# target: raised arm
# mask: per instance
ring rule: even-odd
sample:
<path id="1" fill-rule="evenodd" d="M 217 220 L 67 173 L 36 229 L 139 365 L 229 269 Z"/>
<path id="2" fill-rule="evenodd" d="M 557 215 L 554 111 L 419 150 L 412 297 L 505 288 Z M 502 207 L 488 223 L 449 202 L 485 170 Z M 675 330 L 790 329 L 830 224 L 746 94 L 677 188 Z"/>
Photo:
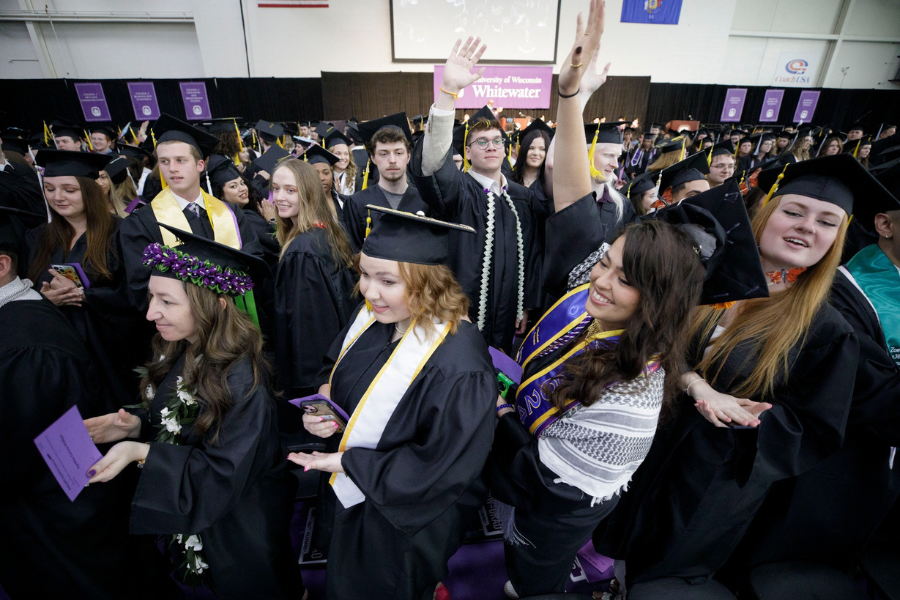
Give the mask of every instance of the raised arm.
<path id="1" fill-rule="evenodd" d="M 583 131 L 582 116 L 584 106 L 580 95 L 582 80 L 594 62 L 599 50 L 604 23 L 604 8 L 602 0 L 592 0 L 586 29 L 582 16 L 578 15 L 575 43 L 572 50 L 564 61 L 558 79 L 559 102 L 554 154 L 553 195 L 555 208 L 558 212 L 589 194 L 591 190 L 591 178 Z M 609 68 L 608 64 L 597 78 L 602 86 Z"/>

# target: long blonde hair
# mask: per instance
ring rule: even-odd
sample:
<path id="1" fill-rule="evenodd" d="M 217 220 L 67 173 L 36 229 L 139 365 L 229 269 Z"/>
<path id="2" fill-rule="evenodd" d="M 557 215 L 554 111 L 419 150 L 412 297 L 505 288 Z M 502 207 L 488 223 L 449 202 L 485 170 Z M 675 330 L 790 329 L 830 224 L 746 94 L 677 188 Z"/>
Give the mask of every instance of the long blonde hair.
<path id="1" fill-rule="evenodd" d="M 809 160 L 810 157 L 809 148 L 803 148 L 805 138 L 811 136 L 803 136 L 801 135 L 794 141 L 790 149 L 790 152 L 798 161 Z"/>
<path id="2" fill-rule="evenodd" d="M 117 216 L 124 219 L 129 214 L 125 212 L 126 204 L 122 199 L 115 184 L 106 172 L 101 169 L 100 173 L 105 176 L 108 182 L 109 190 L 107 196 L 110 207 Z"/>
<path id="3" fill-rule="evenodd" d="M 653 172 L 660 171 L 673 165 L 680 162 L 681 153 L 676 151 L 662 153 L 652 164 L 647 167 L 647 172 Z"/>
<path id="4" fill-rule="evenodd" d="M 710 351 L 698 366 L 698 370 L 708 382 L 714 383 L 727 359 L 739 344 L 752 340 L 756 365 L 743 383 L 728 393 L 735 396 L 748 398 L 757 396 L 770 397 L 774 394 L 775 382 L 780 377 L 786 382 L 789 371 L 789 353 L 799 343 L 804 343 L 813 319 L 826 302 L 840 261 L 849 220 L 846 214 L 842 219 L 836 238 L 831 247 L 822 259 L 799 276 L 794 284 L 785 291 L 776 293 L 770 297 L 743 301 L 735 321 L 712 343 Z M 698 309 L 692 332 L 705 340 L 716 324 L 721 311 L 706 306 Z M 751 221 L 757 244 L 770 217 L 778 207 L 780 198 L 776 197 L 761 207 Z"/>
<path id="5" fill-rule="evenodd" d="M 349 159 L 347 168 L 345 169 L 346 179 L 351 188 L 355 190 L 355 186 L 358 169 L 353 157 L 353 153 L 348 146 L 348 151 Z M 326 149 L 330 152 L 338 145 L 347 145 L 342 141 L 337 139 L 336 143 L 332 144 Z M 338 189 L 337 192 L 342 193 L 342 190 Z M 331 170 L 334 171 L 333 165 Z"/>
<path id="6" fill-rule="evenodd" d="M 292 172 L 296 181 L 300 198 L 296 226 L 292 219 L 279 216 L 276 231 L 276 236 L 281 247 L 281 256 L 283 257 L 291 242 L 299 235 L 315 227 L 323 226 L 332 255 L 336 263 L 342 267 L 351 267 L 353 260 L 353 254 L 346 234 L 333 213 L 330 200 L 326 198 L 322 186 L 315 168 L 307 162 L 297 159 L 290 159 L 279 164 L 275 171 L 284 168 Z"/>

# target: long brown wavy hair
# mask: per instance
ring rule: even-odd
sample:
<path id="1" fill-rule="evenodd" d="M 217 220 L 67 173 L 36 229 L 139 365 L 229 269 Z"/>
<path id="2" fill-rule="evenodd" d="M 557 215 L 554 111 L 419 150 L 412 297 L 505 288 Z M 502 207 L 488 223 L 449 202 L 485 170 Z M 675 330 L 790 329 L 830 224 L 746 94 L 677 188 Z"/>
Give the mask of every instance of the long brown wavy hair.
<path id="1" fill-rule="evenodd" d="M 276 236 L 282 249 L 281 256 L 283 256 L 292 241 L 299 235 L 318 225 L 324 225 L 327 240 L 334 260 L 340 266 L 350 267 L 353 262 L 353 254 L 346 234 L 334 215 L 330 200 L 326 198 L 315 168 L 307 162 L 297 159 L 290 159 L 280 163 L 275 170 L 288 169 L 294 174 L 300 200 L 296 226 L 291 219 L 278 216 Z"/>
<path id="2" fill-rule="evenodd" d="M 147 373 L 141 382 L 142 398 L 148 403 L 153 399 L 147 395 L 149 385 L 155 392 L 183 353 L 185 357 L 182 375 L 185 389 L 191 390 L 200 406 L 200 412 L 193 426 L 196 433 L 201 436 L 212 431 L 211 441 L 214 445 L 218 440 L 221 421 L 236 402 L 226 380 L 233 366 L 244 359 L 249 360 L 253 376 L 253 384 L 248 396 L 260 385 L 266 385 L 269 367 L 262 353 L 263 342 L 261 333 L 248 316 L 237 308 L 232 298 L 192 284 L 183 283 L 199 336 L 196 342 L 190 343 L 185 340 L 166 341 L 157 333 L 153 340 L 153 360 L 146 365 Z M 220 299 L 226 300 L 223 309 Z"/>
<path id="3" fill-rule="evenodd" d="M 107 251 L 117 252 L 111 237 L 115 234 L 114 217 L 109 211 L 110 205 L 98 184 L 93 179 L 82 177 L 75 177 L 79 185 L 86 218 L 86 234 L 87 248 L 82 268 L 101 279 L 108 279 L 112 277 L 107 262 Z M 34 256 L 27 277 L 36 283 L 49 267 L 52 253 L 58 248 L 63 248 L 63 260 L 66 260 L 76 231 L 66 219 L 50 207 L 53 219 L 43 227 L 38 239 Z"/>
<path id="4" fill-rule="evenodd" d="M 712 344 L 710 351 L 697 367 L 701 375 L 714 386 L 722 367 L 738 344 L 752 340 L 752 352 L 756 359 L 756 363 L 749 377 L 737 388 L 729 391 L 731 395 L 747 398 L 773 396 L 776 380 L 787 381 L 789 370 L 789 352 L 798 344 L 804 342 L 813 319 L 826 302 L 840 261 L 849 220 L 844 216 L 832 246 L 821 260 L 801 274 L 793 285 L 785 291 L 773 294 L 768 298 L 761 298 L 743 301 L 736 319 Z M 692 328 L 695 336 L 705 340 L 718 322 L 722 311 L 706 306 L 699 310 Z M 780 203 L 780 197 L 775 197 L 759 209 L 751 221 L 757 244 L 769 219 Z"/>
<path id="5" fill-rule="evenodd" d="M 358 171 L 358 167 L 355 162 L 352 151 L 350 150 L 348 145 L 349 160 L 348 165 L 345 171 L 347 175 L 347 181 L 355 188 L 355 184 Z M 346 145 L 344 141 L 338 140 L 326 149 L 330 152 L 338 145 L 342 144 Z"/>
<path id="6" fill-rule="evenodd" d="M 645 220 L 627 226 L 622 233 L 625 237 L 622 265 L 627 280 L 640 294 L 636 309 L 626 322 L 617 344 L 588 350 L 566 363 L 563 375 L 553 380 L 556 386 L 551 393 L 551 402 L 562 412 L 569 399 L 578 399 L 586 407 L 600 400 L 604 388 L 614 383 L 633 380 L 641 374 L 648 362 L 658 356 L 665 373 L 664 415 L 673 398 L 679 393 L 679 381 L 684 369 L 689 329 L 693 312 L 700 299 L 705 271 L 695 252 L 693 240 L 684 231 L 658 220 Z"/>

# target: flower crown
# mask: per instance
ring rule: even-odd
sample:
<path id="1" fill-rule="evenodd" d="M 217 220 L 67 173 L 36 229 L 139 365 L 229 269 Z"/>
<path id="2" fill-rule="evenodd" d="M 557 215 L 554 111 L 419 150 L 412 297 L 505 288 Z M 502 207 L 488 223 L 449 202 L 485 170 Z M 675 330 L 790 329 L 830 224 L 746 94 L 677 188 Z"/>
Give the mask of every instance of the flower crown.
<path id="1" fill-rule="evenodd" d="M 148 246 L 143 253 L 143 264 L 155 268 L 160 271 L 170 271 L 179 279 L 218 293 L 242 296 L 253 288 L 254 284 L 250 276 L 240 271 L 214 264 L 207 260 L 202 261 L 197 257 L 190 255 L 168 246 L 163 246 L 157 242 Z"/>

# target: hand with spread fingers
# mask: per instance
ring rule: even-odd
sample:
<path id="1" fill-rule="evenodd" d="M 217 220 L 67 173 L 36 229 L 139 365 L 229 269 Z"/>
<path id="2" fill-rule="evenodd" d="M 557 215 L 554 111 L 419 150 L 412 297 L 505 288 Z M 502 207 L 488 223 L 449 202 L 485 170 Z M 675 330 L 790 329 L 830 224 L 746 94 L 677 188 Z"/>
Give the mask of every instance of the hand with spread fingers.
<path id="1" fill-rule="evenodd" d="M 481 38 L 474 38 L 470 36 L 463 44 L 462 40 L 457 40 L 444 66 L 442 82 L 440 88 L 441 93 L 436 101 L 435 106 L 440 109 L 452 109 L 455 105 L 456 96 L 462 90 L 481 78 L 484 71 L 484 66 L 474 73 L 472 71 L 488 46 L 481 44 Z"/>
<path id="2" fill-rule="evenodd" d="M 558 88 L 560 96 L 564 98 L 577 95 L 582 84 L 582 79 L 588 71 L 592 71 L 592 76 L 588 78 L 585 84 L 600 86 L 606 80 L 609 64 L 599 76 L 595 72 L 595 67 L 591 68 L 600 47 L 600 42 L 604 26 L 604 5 L 602 0 L 591 0 L 589 14 L 586 25 L 581 14 L 578 15 L 575 40 L 572 50 L 562 64 L 558 78 Z"/>

